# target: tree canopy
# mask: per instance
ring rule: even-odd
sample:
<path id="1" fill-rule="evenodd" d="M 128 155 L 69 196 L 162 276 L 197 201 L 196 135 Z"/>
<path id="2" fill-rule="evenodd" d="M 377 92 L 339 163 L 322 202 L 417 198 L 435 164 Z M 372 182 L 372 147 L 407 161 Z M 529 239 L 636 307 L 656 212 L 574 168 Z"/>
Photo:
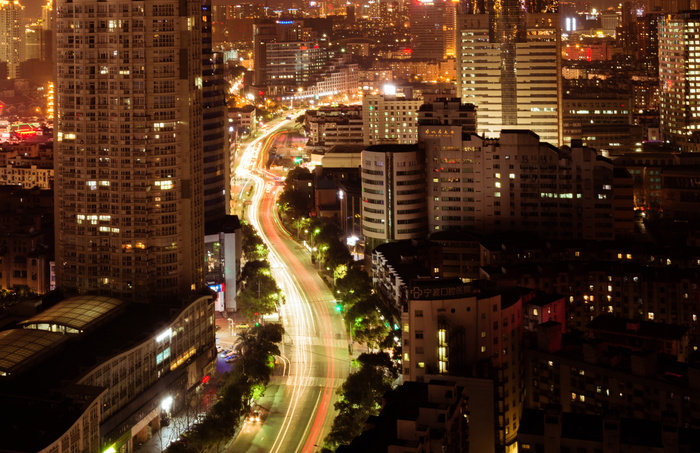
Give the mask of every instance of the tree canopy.
<path id="1" fill-rule="evenodd" d="M 398 376 L 398 370 L 387 353 L 360 354 L 355 364 L 359 369 L 351 373 L 339 391 L 339 398 L 335 405 L 338 414 L 334 420 L 331 430 L 325 440 L 326 446 L 334 451 L 340 445 L 349 443 L 362 432 L 362 427 L 369 416 L 378 414 L 381 408 L 380 404 L 382 396 L 391 389 L 392 383 Z"/>

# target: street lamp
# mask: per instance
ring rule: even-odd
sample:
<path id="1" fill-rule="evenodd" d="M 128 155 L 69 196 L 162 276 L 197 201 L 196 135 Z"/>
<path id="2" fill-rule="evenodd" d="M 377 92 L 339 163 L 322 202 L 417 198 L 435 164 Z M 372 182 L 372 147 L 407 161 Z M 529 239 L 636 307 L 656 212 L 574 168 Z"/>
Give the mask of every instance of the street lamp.
<path id="1" fill-rule="evenodd" d="M 234 321 L 230 318 L 227 319 L 227 320 L 229 324 L 230 334 L 230 336 L 233 336 L 233 329 Z"/>

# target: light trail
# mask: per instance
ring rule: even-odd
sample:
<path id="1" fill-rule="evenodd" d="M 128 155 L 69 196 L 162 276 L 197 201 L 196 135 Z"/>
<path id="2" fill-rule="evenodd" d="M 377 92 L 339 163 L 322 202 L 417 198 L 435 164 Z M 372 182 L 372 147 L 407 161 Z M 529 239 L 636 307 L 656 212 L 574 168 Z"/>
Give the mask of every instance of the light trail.
<path id="1" fill-rule="evenodd" d="M 283 363 L 283 379 L 284 401 L 289 403 L 278 407 L 283 414 L 281 426 L 268 453 L 311 453 L 323 442 L 324 431 L 333 415 L 332 401 L 338 384 L 334 332 L 331 320 L 331 295 L 318 278 L 306 271 L 297 272 L 307 266 L 290 248 L 289 243 L 292 234 L 282 228 L 274 208 L 277 192 L 282 188 L 276 185 L 271 193 L 266 193 L 266 178 L 278 179 L 276 175 L 261 167 L 265 149 L 271 139 L 287 122 L 282 122 L 244 148 L 235 175 L 247 179 L 245 187 L 251 184 L 251 208 L 248 212 L 247 219 L 260 234 L 269 251 L 269 259 L 274 277 L 286 297 L 286 303 L 279 308 L 290 342 L 280 359 Z M 319 354 L 318 345 L 322 348 L 325 363 L 322 370 L 314 370 L 316 361 L 314 356 Z M 327 294 L 319 300 L 318 294 Z"/>

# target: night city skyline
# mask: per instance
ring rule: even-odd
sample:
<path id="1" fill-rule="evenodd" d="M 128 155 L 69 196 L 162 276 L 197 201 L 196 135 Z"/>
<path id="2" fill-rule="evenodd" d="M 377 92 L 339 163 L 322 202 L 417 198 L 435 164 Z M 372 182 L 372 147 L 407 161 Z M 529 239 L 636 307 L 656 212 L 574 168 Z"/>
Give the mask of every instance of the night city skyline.
<path id="1" fill-rule="evenodd" d="M 700 452 L 700 12 L 691 0 L 635 0 L 616 3 L 533 0 L 471 0 L 226 2 L 218 0 L 0 0 L 0 453 L 299 453 L 410 452 L 547 453 Z"/>

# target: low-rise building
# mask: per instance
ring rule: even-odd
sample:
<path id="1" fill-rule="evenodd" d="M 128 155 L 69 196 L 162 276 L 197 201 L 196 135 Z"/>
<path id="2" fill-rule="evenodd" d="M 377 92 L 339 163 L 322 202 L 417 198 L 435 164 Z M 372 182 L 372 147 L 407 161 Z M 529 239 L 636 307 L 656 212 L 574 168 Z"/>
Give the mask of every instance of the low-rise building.
<path id="1" fill-rule="evenodd" d="M 110 297 L 86 295 L 68 298 L 18 323 L 18 327 L 0 332 L 0 404 L 2 408 L 0 431 L 3 448 L 17 452 L 55 452 L 78 451 L 93 453 L 108 451 L 133 451 L 138 444 L 147 440 L 173 410 L 186 404 L 188 393 L 202 385 L 216 356 L 214 345 L 214 315 L 212 295 L 194 295 L 186 307 L 128 303 Z"/>

